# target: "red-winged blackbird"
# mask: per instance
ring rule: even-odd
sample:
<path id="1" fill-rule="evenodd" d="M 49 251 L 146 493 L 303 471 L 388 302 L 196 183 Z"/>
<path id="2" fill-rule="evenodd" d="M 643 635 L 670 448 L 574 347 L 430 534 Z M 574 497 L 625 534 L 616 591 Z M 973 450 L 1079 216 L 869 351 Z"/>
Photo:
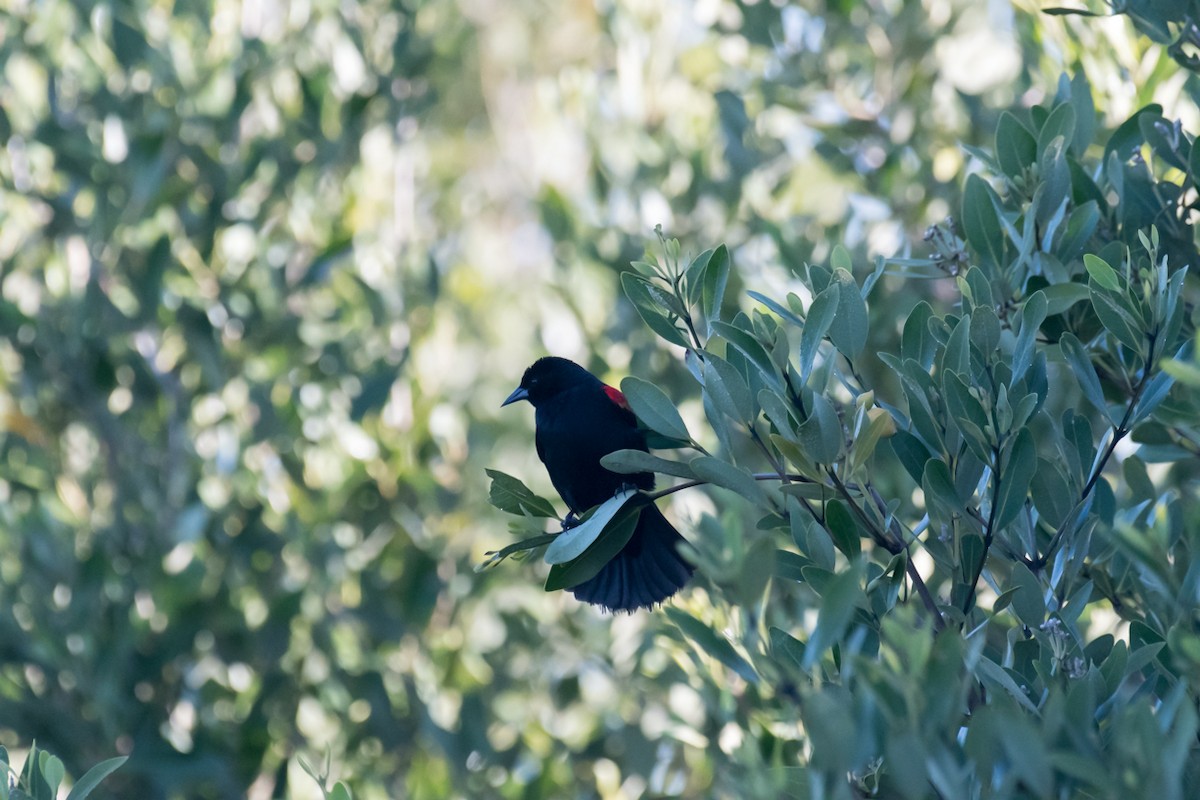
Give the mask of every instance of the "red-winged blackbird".
<path id="1" fill-rule="evenodd" d="M 519 386 L 501 405 L 527 399 L 535 408 L 536 448 L 554 486 L 574 516 L 608 500 L 623 487 L 633 485 L 646 491 L 654 487 L 653 473 L 618 474 L 601 467 L 600 458 L 619 449 L 647 450 L 644 432 L 637 428 L 636 419 L 620 390 L 606 385 L 575 362 L 556 357 L 543 357 L 526 370 Z M 652 502 L 643 507 L 633 535 L 621 551 L 592 578 L 570 589 L 577 599 L 612 610 L 627 611 L 650 607 L 674 595 L 690 578 L 694 569 L 679 553 L 678 545 L 684 540 Z"/>

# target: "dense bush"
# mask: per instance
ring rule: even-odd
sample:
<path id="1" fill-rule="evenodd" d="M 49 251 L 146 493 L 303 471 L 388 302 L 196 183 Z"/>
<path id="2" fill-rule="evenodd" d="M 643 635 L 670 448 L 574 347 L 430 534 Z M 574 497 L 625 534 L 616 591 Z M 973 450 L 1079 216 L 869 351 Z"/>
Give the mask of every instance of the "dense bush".
<path id="1" fill-rule="evenodd" d="M 617 471 L 651 470 L 740 496 L 720 518 L 705 515 L 696 527 L 695 556 L 712 589 L 731 605 L 731 618 L 703 620 L 670 607 L 666 613 L 706 662 L 700 692 L 740 698 L 731 715 L 748 738 L 737 747 L 738 785 L 755 796 L 856 797 L 1182 797 L 1200 780 L 1199 593 L 1200 374 L 1196 367 L 1195 290 L 1183 290 L 1197 253 L 1194 228 L 1200 149 L 1154 106 L 1143 108 L 1098 145 L 1091 90 L 1083 77 L 1062 80 L 1051 102 L 999 118 L 994 147 L 972 151 L 990 172 L 967 178 L 960 216 L 928 231 L 933 258 L 878 262 L 858 283 L 847 251 L 835 248 L 829 264 L 792 267 L 796 291 L 780 298 L 749 291 L 749 305 L 724 296 L 731 268 L 725 246 L 682 261 L 677 240 L 623 276 L 624 291 L 650 329 L 685 352 L 718 456 L 696 442 L 669 398 L 651 383 L 628 378 L 621 387 L 646 428 L 687 448 L 672 460 L 621 450 L 606 462 Z M 911 309 L 891 347 L 868 355 L 868 300 L 881 294 L 884 276 L 905 280 L 952 279 L 956 297 L 938 309 L 923 301 Z M 619 516 L 576 561 L 551 568 L 547 589 L 569 588 L 611 555 L 604 538 L 620 529 Z M 498 507 L 523 516 L 546 505 L 521 487 L 493 492 Z M 870 382 L 859 370 L 874 354 L 897 380 Z M 583 525 L 560 536 L 598 535 Z M 819 609 L 813 628 L 801 623 Z"/>
<path id="2" fill-rule="evenodd" d="M 1170 794 L 1194 767 L 1196 640 L 1191 544 L 1197 531 L 1194 307 L 1195 97 L 1188 22 L 1164 19 L 1155 44 L 1084 17 L 1048 17 L 976 2 L 643 4 L 313 3 L 50 3 L 13 4 L 0 23 L 0 744 L 14 754 L 18 791 L 44 797 L 66 774 L 97 777 L 128 756 L 93 796 L 208 797 L 688 796 L 1126 794 L 1130 779 Z M 670 468 L 713 484 L 668 495 L 702 568 L 696 585 L 661 613 L 609 619 L 539 590 L 529 567 L 473 571 L 485 552 L 513 542 L 486 503 L 488 466 L 546 488 L 523 417 L 495 410 L 526 364 L 545 348 L 655 385 L 628 394 L 686 428 L 715 458 Z M 618 279 L 658 221 L 702 257 L 656 246 L 655 264 Z M 746 470 L 788 477 L 751 483 Z"/>

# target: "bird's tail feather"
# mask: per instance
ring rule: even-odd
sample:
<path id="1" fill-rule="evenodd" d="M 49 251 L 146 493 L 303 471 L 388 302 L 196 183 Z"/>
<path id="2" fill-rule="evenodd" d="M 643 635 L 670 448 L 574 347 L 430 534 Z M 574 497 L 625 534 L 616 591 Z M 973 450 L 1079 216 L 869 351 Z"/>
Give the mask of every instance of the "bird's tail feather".
<path id="1" fill-rule="evenodd" d="M 592 578 L 571 589 L 577 599 L 614 611 L 632 611 L 642 608 L 649 608 L 668 599 L 688 582 L 695 568 L 681 556 L 678 546 L 684 539 L 652 503 L 643 509 L 633 535 L 622 550 Z"/>

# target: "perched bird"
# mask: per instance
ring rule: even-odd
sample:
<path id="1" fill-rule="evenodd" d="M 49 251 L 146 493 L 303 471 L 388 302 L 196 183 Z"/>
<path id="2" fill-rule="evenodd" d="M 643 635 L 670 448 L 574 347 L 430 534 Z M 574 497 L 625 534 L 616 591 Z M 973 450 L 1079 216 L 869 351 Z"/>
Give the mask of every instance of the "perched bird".
<path id="1" fill-rule="evenodd" d="M 568 359 L 544 356 L 526 370 L 520 384 L 501 405 L 527 400 L 535 407 L 535 446 L 554 486 L 574 516 L 612 498 L 620 490 L 631 485 L 644 490 L 653 489 L 654 477 L 650 472 L 623 474 L 612 472 L 600 465 L 601 457 L 621 449 L 647 450 L 646 440 L 623 394 Z M 685 540 L 651 502 L 642 509 L 633 535 L 621 551 L 592 578 L 570 589 L 577 599 L 615 611 L 632 611 L 653 606 L 672 596 L 689 581 L 694 569 L 681 555 L 677 546 Z"/>

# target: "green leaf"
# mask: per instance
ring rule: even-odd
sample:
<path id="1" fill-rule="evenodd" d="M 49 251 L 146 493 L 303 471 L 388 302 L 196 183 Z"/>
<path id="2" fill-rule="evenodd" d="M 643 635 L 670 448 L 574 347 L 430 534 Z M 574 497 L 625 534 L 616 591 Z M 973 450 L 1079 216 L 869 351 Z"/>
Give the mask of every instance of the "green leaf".
<path id="1" fill-rule="evenodd" d="M 899 430 L 890 438 L 889 442 L 898 459 L 912 478 L 920 485 L 926 461 L 930 458 L 931 454 L 928 449 L 919 438 L 905 430 Z"/>
<path id="2" fill-rule="evenodd" d="M 1064 333 L 1059 340 L 1060 348 L 1068 364 L 1079 382 L 1085 397 L 1100 411 L 1111 419 L 1097 374 L 1088 354 L 1078 339 L 1069 333 Z"/>
<path id="3" fill-rule="evenodd" d="M 764 414 L 779 433 L 789 439 L 796 439 L 796 424 L 795 409 L 792 403 L 773 390 L 765 388 L 758 393 L 758 402 Z"/>
<path id="4" fill-rule="evenodd" d="M 828 500 L 833 495 L 834 490 L 824 484 L 807 482 L 790 482 L 779 486 L 780 491 L 790 496 L 821 502 Z"/>
<path id="5" fill-rule="evenodd" d="M 1063 137 L 1065 145 L 1069 148 L 1072 142 L 1076 125 L 1076 117 L 1074 108 L 1069 103 L 1063 103 L 1054 108 L 1042 126 L 1038 134 L 1037 149 L 1039 153 L 1045 153 L 1057 137 Z"/>
<path id="6" fill-rule="evenodd" d="M 998 119 L 995 142 L 995 148 L 997 159 L 1002 171 L 1011 178 L 1018 178 L 1031 166 L 1035 163 L 1037 155 L 1037 143 L 1032 134 L 1018 120 L 1011 112 L 1004 111 Z"/>
<path id="7" fill-rule="evenodd" d="M 749 425 L 757 415 L 752 395 L 744 378 L 733 366 L 723 359 L 708 352 L 704 356 L 703 374 L 705 394 L 711 398 L 715 407 L 734 420 Z"/>
<path id="8" fill-rule="evenodd" d="M 936 419 L 933 409 L 936 407 L 933 398 L 940 391 L 934 384 L 931 377 L 911 360 L 905 362 L 901 380 L 908 403 L 908 411 L 914 433 L 920 437 L 931 453 L 941 452 L 943 446 L 941 428 L 943 417 L 939 409 Z"/>
<path id="9" fill-rule="evenodd" d="M 834 345 L 847 357 L 854 358 L 861 352 L 867 342 L 869 327 L 867 307 L 851 274 L 844 269 L 836 269 L 832 278 L 839 287 L 837 312 L 829 329 L 829 336 Z"/>
<path id="10" fill-rule="evenodd" d="M 1047 299 L 1047 316 L 1054 316 L 1063 313 L 1081 301 L 1089 298 L 1089 289 L 1085 284 L 1070 282 L 1047 286 L 1038 291 Z"/>
<path id="11" fill-rule="evenodd" d="M 566 563 L 552 565 L 544 588 L 546 592 L 572 588 L 594 577 L 614 558 L 633 536 L 641 510 L 642 504 L 630 504 L 624 513 L 617 517 L 603 532 L 578 558 Z"/>
<path id="12" fill-rule="evenodd" d="M 837 414 L 833 407 L 823 395 L 814 394 L 810 416 L 800 427 L 798 433 L 801 446 L 809 457 L 817 463 L 830 464 L 837 460 L 842 448 L 844 438 L 842 426 Z"/>
<path id="13" fill-rule="evenodd" d="M 1054 227 L 1051 220 L 1060 220 L 1070 196 L 1071 188 L 1070 168 L 1065 155 L 1066 141 L 1062 138 L 1053 138 L 1042 152 L 1040 164 L 1041 182 L 1035 195 L 1035 219 L 1041 226 Z"/>
<path id="14" fill-rule="evenodd" d="M 704 271 L 704 276 L 702 292 L 702 310 L 707 320 L 711 321 L 719 318 L 730 271 L 731 264 L 728 249 L 723 243 L 713 253 Z"/>
<path id="15" fill-rule="evenodd" d="M 1004 714 L 999 723 L 1000 733 L 1009 763 L 1024 785 L 1030 788 L 1032 796 L 1041 797 L 1052 797 L 1053 775 L 1047 755 L 1047 748 L 1041 737 L 1041 731 L 1034 726 L 1028 717 L 1009 714 Z"/>
<path id="16" fill-rule="evenodd" d="M 963 315 L 955 326 L 947 342 L 945 350 L 942 356 L 941 366 L 943 370 L 956 372 L 966 376 L 971 376 L 970 361 L 970 338 L 971 316 Z"/>
<path id="17" fill-rule="evenodd" d="M 1059 466 L 1051 461 L 1039 458 L 1037 471 L 1030 488 L 1031 498 L 1037 511 L 1044 520 L 1056 528 L 1062 524 L 1073 505 L 1072 491 L 1065 475 Z"/>
<path id="18" fill-rule="evenodd" d="M 752 539 L 743 557 L 734 579 L 731 583 L 725 584 L 729 602 L 746 609 L 754 606 L 762 601 L 768 584 L 776 569 L 776 548 L 772 537 L 760 536 Z"/>
<path id="19" fill-rule="evenodd" d="M 729 490 L 758 505 L 763 505 L 767 499 L 761 486 L 751 473 L 741 468 L 717 458 L 709 456 L 700 456 L 690 461 L 690 466 L 697 478 Z"/>
<path id="20" fill-rule="evenodd" d="M 852 473 L 866 464 L 874 453 L 883 434 L 890 429 L 895 432 L 895 422 L 888 413 L 882 412 L 870 417 L 865 429 L 860 431 L 857 436 L 853 438 L 850 448 L 849 470 Z"/>
<path id="21" fill-rule="evenodd" d="M 49 791 L 47 800 L 53 800 L 57 799 L 58 789 L 66 773 L 64 765 L 58 757 L 43 751 L 41 755 L 41 772 Z"/>
<path id="22" fill-rule="evenodd" d="M 701 653 L 712 657 L 752 684 L 758 682 L 758 676 L 748 661 L 735 649 L 730 641 L 700 620 L 678 608 L 665 607 L 664 612 L 671 622 L 677 626 L 686 639 L 693 643 Z"/>
<path id="23" fill-rule="evenodd" d="M 1129 426 L 1136 425 L 1150 416 L 1153 412 L 1166 398 L 1175 381 L 1175 376 L 1168 370 L 1156 374 L 1148 383 L 1139 401 Z"/>
<path id="24" fill-rule="evenodd" d="M 800 582 L 804 581 L 802 569 L 814 563 L 811 559 L 788 550 L 777 549 L 774 555 L 774 575 L 787 581 Z"/>
<path id="25" fill-rule="evenodd" d="M 912 359 L 927 371 L 931 367 L 937 344 L 929 332 L 928 323 L 933 314 L 932 308 L 927 301 L 921 300 L 910 312 L 903 329 L 901 345 L 901 361 Z"/>
<path id="26" fill-rule="evenodd" d="M 1019 619 L 1026 625 L 1033 628 L 1040 626 L 1045 619 L 1046 611 L 1042 588 L 1036 576 L 1022 563 L 1016 562 L 1013 566 L 1008 588 L 1016 588 L 1012 603 L 1013 609 Z"/>
<path id="27" fill-rule="evenodd" d="M 1200 365 L 1176 359 L 1166 359 L 1160 363 L 1163 370 L 1181 383 L 1193 387 L 1200 387 Z"/>
<path id="28" fill-rule="evenodd" d="M 994 531 L 1002 530 L 1013 520 L 1023 507 L 1037 464 L 1037 454 L 1032 432 L 1026 427 L 1022 427 L 1006 447 L 1007 451 L 1007 459 L 1002 455 L 1002 465 L 1000 475 L 992 480 L 999 480 L 999 494 L 994 524 Z"/>
<path id="29" fill-rule="evenodd" d="M 822 601 L 816 627 L 806 646 L 804 656 L 804 669 L 810 669 L 832 645 L 840 641 L 854 615 L 857 603 L 863 596 L 861 585 L 861 565 L 857 561 L 848 569 L 835 575 L 826 585 L 821 595 Z"/>
<path id="30" fill-rule="evenodd" d="M 684 334 L 667 315 L 667 311 L 662 304 L 663 291 L 634 272 L 625 272 L 620 275 L 624 292 L 648 327 L 665 340 L 682 347 L 688 347 L 688 340 Z"/>
<path id="31" fill-rule="evenodd" d="M 1115 156 L 1120 163 L 1129 160 L 1144 141 L 1140 127 L 1140 117 L 1145 114 L 1162 117 L 1163 107 L 1158 104 L 1149 104 L 1136 112 L 1118 127 L 1109 140 L 1105 149 L 1105 162 L 1108 162 L 1110 155 Z"/>
<path id="32" fill-rule="evenodd" d="M 1194 141 L 1189 155 L 1188 176 L 1193 186 L 1200 186 L 1200 149 Z"/>
<path id="33" fill-rule="evenodd" d="M 557 518 L 558 516 L 551 502 L 533 493 L 518 479 L 497 470 L 485 469 L 486 473 L 492 480 L 489 492 L 489 503 L 504 512 L 521 516 L 531 515 L 536 517 Z"/>
<path id="34" fill-rule="evenodd" d="M 970 341 L 973 347 L 986 359 L 990 360 L 997 349 L 1001 338 L 1001 326 L 997 314 L 991 305 L 978 307 L 972 311 L 971 318 Z"/>
<path id="35" fill-rule="evenodd" d="M 1023 378 L 1032 361 L 1038 332 L 1048 313 L 1048 300 L 1044 291 L 1040 290 L 1030 295 L 1026 300 L 1021 311 L 1021 327 L 1016 342 L 1012 359 L 1012 377 L 1008 385 L 1014 386 Z"/>
<path id="36" fill-rule="evenodd" d="M 714 249 L 707 249 L 694 258 L 685 271 L 685 281 L 689 306 L 693 306 L 701 302 L 704 278 L 704 274 L 710 262 L 715 251 Z"/>
<path id="37" fill-rule="evenodd" d="M 854 560 L 861 552 L 860 531 L 853 517 L 843 502 L 839 500 L 832 500 L 826 504 L 826 522 L 835 546 L 848 558 Z"/>
<path id="38" fill-rule="evenodd" d="M 547 548 L 544 557 L 545 563 L 553 565 L 562 564 L 576 559 L 597 540 L 618 514 L 632 498 L 641 496 L 642 500 L 635 508 L 646 503 L 645 496 L 634 490 L 625 490 L 618 493 L 597 507 L 586 520 L 558 535 Z"/>
<path id="39" fill-rule="evenodd" d="M 754 335 L 734 325 L 714 320 L 712 324 L 713 331 L 726 341 L 756 367 L 765 383 L 778 391 L 782 391 L 784 387 L 783 379 L 767 351 Z"/>
<path id="40" fill-rule="evenodd" d="M 695 474 L 687 464 L 659 457 L 641 450 L 623 449 L 608 454 L 601 458 L 601 465 L 610 471 L 622 474 L 634 474 L 642 472 L 654 472 L 694 480 Z"/>
<path id="41" fill-rule="evenodd" d="M 1014 586 L 1005 590 L 998 594 L 993 604 L 992 609 L 992 614 L 998 614 L 1008 607 L 1012 602 L 1017 592 L 1020 588 L 1019 586 Z"/>
<path id="42" fill-rule="evenodd" d="M 805 324 L 805 320 L 798 316 L 789 309 L 772 299 L 758 292 L 752 291 L 746 291 L 747 295 L 761 303 L 787 321 L 798 327 L 803 327 Z"/>
<path id="43" fill-rule="evenodd" d="M 105 760 L 95 765 L 84 774 L 74 785 L 66 800 L 84 800 L 104 779 L 121 766 L 129 759 L 126 755 Z"/>
<path id="44" fill-rule="evenodd" d="M 981 403 L 971 392 L 970 388 L 959 373 L 947 370 L 943 375 L 943 391 L 946 407 L 955 424 L 962 433 L 966 443 L 981 461 L 988 463 L 991 458 L 990 450 L 996 436 L 995 430 L 989 435 L 986 431 L 989 421 Z"/>
<path id="45" fill-rule="evenodd" d="M 353 800 L 351 791 L 344 782 L 339 781 L 334 786 L 332 790 L 330 791 L 328 800 Z"/>
<path id="46" fill-rule="evenodd" d="M 1102 290 L 1092 284 L 1090 293 L 1093 309 L 1107 331 L 1134 353 L 1144 354 L 1145 338 L 1141 323 L 1121 303 L 1126 297 Z"/>
<path id="47" fill-rule="evenodd" d="M 932 514 L 945 516 L 944 522 L 950 525 L 954 517 L 965 515 L 965 506 L 957 491 L 947 464 L 939 458 L 928 458 L 925 463 L 920 482 Z"/>
<path id="48" fill-rule="evenodd" d="M 656 385 L 644 380 L 630 376 L 621 381 L 621 390 L 637 418 L 650 429 L 670 438 L 690 442 L 691 437 L 676 407 L 664 392 Z"/>
<path id="49" fill-rule="evenodd" d="M 1030 713 L 1036 715 L 1038 712 L 1037 708 L 1012 678 L 1007 671 L 986 656 L 980 656 L 975 665 L 974 672 L 977 678 L 988 685 L 1002 689 Z"/>
<path id="50" fill-rule="evenodd" d="M 1096 255 L 1089 253 L 1083 256 L 1085 267 L 1090 277 L 1095 283 L 1104 288 L 1116 292 L 1121 291 L 1121 284 L 1117 272 L 1105 261 Z"/>
<path id="51" fill-rule="evenodd" d="M 775 661 L 790 670 L 803 670 L 804 656 L 806 648 L 803 642 L 780 628 L 772 626 L 769 631 L 770 641 L 770 652 Z"/>
<path id="52" fill-rule="evenodd" d="M 1101 218 L 1098 202 L 1093 199 L 1085 202 L 1074 209 L 1068 217 L 1066 226 L 1055 250 L 1058 257 L 1064 262 L 1069 262 L 1077 258 L 1097 229 Z"/>
<path id="53" fill-rule="evenodd" d="M 1069 90 L 1070 102 L 1075 111 L 1075 129 L 1072 141 L 1072 150 L 1077 158 L 1082 157 L 1093 140 L 1096 124 L 1096 115 L 1091 86 L 1083 70 L 1078 70 L 1071 79 Z"/>
<path id="54" fill-rule="evenodd" d="M 852 261 L 849 253 L 843 245 L 839 244 L 834 246 L 830 260 L 830 266 L 834 271 L 841 270 L 848 272 L 852 272 Z"/>
<path id="55" fill-rule="evenodd" d="M 799 371 L 802 384 L 807 384 L 820 343 L 829 330 L 837 314 L 840 303 L 840 289 L 838 284 L 833 283 L 815 297 L 810 307 L 801 335 L 799 350 Z"/>
<path id="56" fill-rule="evenodd" d="M 995 270 L 1007 263 L 1006 251 L 1006 238 L 999 220 L 996 205 L 993 201 L 994 192 L 984 179 L 977 174 L 972 174 L 968 177 L 963 196 L 962 217 L 964 234 L 968 243 L 980 256 L 984 263 Z"/>
<path id="57" fill-rule="evenodd" d="M 1155 155 L 1171 166 L 1183 171 L 1188 170 L 1188 158 L 1190 154 L 1187 139 L 1172 130 L 1172 123 L 1164 117 L 1147 114 L 1139 117 L 1139 127 L 1144 139 Z"/>

